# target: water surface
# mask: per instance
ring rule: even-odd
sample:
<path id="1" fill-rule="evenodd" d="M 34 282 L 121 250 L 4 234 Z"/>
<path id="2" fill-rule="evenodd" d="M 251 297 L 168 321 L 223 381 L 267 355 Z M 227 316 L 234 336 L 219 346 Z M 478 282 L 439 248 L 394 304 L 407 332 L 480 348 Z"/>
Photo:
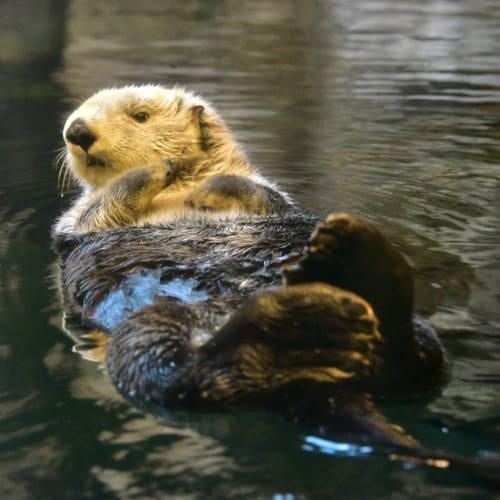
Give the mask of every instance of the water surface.
<path id="1" fill-rule="evenodd" d="M 500 451 L 500 299 L 499 294 L 500 194 L 500 11 L 497 0 L 356 0 L 219 2 L 202 0 L 176 2 L 17 0 L 0 5 L 0 152 L 0 498 L 360 498 L 444 498 L 490 498 L 493 494 L 484 483 L 455 471 L 427 469 L 389 461 L 384 451 L 326 440 L 268 413 L 225 411 L 215 415 L 169 412 L 155 416 L 131 407 L 118 396 L 99 367 L 71 353 L 71 341 L 61 333 L 59 307 L 50 277 L 54 258 L 49 239 L 50 224 L 71 199 L 71 192 L 61 199 L 52 162 L 61 143 L 60 130 L 65 117 L 80 100 L 103 86 L 148 82 L 184 85 L 210 99 L 238 136 L 253 162 L 311 212 L 347 211 L 375 222 L 393 239 L 417 268 L 417 307 L 439 330 L 451 362 L 450 380 L 439 392 L 424 400 L 387 405 L 386 412 L 427 446 L 484 458 Z"/>

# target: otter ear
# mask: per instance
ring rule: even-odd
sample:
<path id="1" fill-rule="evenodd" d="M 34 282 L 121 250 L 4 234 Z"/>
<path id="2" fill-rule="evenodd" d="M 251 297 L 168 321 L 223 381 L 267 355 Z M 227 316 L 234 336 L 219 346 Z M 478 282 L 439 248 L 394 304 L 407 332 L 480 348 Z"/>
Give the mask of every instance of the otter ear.
<path id="1" fill-rule="evenodd" d="M 193 123 L 198 126 L 200 126 L 202 122 L 202 115 L 204 110 L 204 106 L 200 105 L 196 105 L 191 108 L 192 114 Z"/>

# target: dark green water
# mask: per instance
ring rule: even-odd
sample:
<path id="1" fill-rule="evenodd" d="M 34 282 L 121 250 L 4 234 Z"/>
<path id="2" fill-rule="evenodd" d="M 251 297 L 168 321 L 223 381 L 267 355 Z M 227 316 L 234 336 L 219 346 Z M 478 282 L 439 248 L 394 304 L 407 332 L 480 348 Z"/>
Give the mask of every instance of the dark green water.
<path id="1" fill-rule="evenodd" d="M 318 441 L 302 428 L 265 413 L 222 412 L 216 415 L 167 413 L 158 417 L 131 407 L 117 395 L 99 367 L 71 353 L 71 342 L 59 331 L 59 309 L 51 281 L 50 225 L 71 197 L 59 198 L 53 160 L 62 143 L 59 132 L 65 117 L 78 101 L 101 87 L 136 82 L 181 83 L 211 100 L 234 130 L 254 163 L 313 212 L 347 211 L 373 220 L 395 241 L 416 266 L 418 307 L 439 329 L 452 363 L 450 381 L 430 399 L 389 405 L 386 412 L 427 446 L 484 458 L 500 451 L 500 6 L 497 0 L 342 0 L 174 1 L 15 0 L 0 3 L 0 440 L 0 498 L 354 498 L 494 498 L 496 493 L 479 480 L 457 471 L 415 467 L 388 460 L 385 452 Z"/>

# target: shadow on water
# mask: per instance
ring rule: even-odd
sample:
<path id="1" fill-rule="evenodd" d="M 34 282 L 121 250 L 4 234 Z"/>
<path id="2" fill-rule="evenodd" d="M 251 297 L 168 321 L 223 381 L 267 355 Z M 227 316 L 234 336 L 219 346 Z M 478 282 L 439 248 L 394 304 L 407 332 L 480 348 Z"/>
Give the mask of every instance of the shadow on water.
<path id="1" fill-rule="evenodd" d="M 347 211 L 368 218 L 383 228 L 415 265 L 417 272 L 417 306 L 439 329 L 452 363 L 449 383 L 429 400 L 387 405 L 386 412 L 428 446 L 480 459 L 498 453 L 500 402 L 499 227 L 500 51 L 498 44 L 500 21 L 495 0 L 461 1 L 332 0 L 280 2 L 265 0 L 242 2 L 188 0 L 183 2 L 17 0 L 0 5 L 0 106 L 4 119 L 0 121 L 0 326 L 0 495 L 4 498 L 199 497 L 358 498 L 369 490 L 371 497 L 459 498 L 488 497 L 491 490 L 458 472 L 391 461 L 376 450 L 308 435 L 305 430 L 264 413 L 178 414 L 154 415 L 132 408 L 118 397 L 100 368 L 71 353 L 71 342 L 59 332 L 59 313 L 49 275 L 53 256 L 48 235 L 51 223 L 68 201 L 58 197 L 56 169 L 50 167 L 61 144 L 60 129 L 65 116 L 77 101 L 101 87 L 136 82 L 182 83 L 211 100 L 237 134 L 253 161 L 311 212 Z"/>

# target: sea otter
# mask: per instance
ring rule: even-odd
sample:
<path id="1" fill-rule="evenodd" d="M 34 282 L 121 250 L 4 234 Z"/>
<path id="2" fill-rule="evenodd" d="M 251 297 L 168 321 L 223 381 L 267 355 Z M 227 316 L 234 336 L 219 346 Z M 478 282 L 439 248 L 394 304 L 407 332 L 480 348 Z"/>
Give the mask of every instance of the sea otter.
<path id="1" fill-rule="evenodd" d="M 67 146 L 64 166 L 82 186 L 82 194 L 54 226 L 54 244 L 61 257 L 61 283 L 66 314 L 87 327 L 106 334 L 106 367 L 119 392 L 139 403 L 151 402 L 171 407 L 219 408 L 230 405 L 262 405 L 306 422 L 348 426 L 381 442 L 414 447 L 414 441 L 385 420 L 374 408 L 373 398 L 411 395 L 436 387 L 443 377 L 444 355 L 436 334 L 429 324 L 413 316 L 413 271 L 402 255 L 372 224 L 346 214 L 332 215 L 321 222 L 302 212 L 288 196 L 256 172 L 217 113 L 207 102 L 179 88 L 166 89 L 156 85 L 104 90 L 95 94 L 70 115 L 62 132 Z"/>

